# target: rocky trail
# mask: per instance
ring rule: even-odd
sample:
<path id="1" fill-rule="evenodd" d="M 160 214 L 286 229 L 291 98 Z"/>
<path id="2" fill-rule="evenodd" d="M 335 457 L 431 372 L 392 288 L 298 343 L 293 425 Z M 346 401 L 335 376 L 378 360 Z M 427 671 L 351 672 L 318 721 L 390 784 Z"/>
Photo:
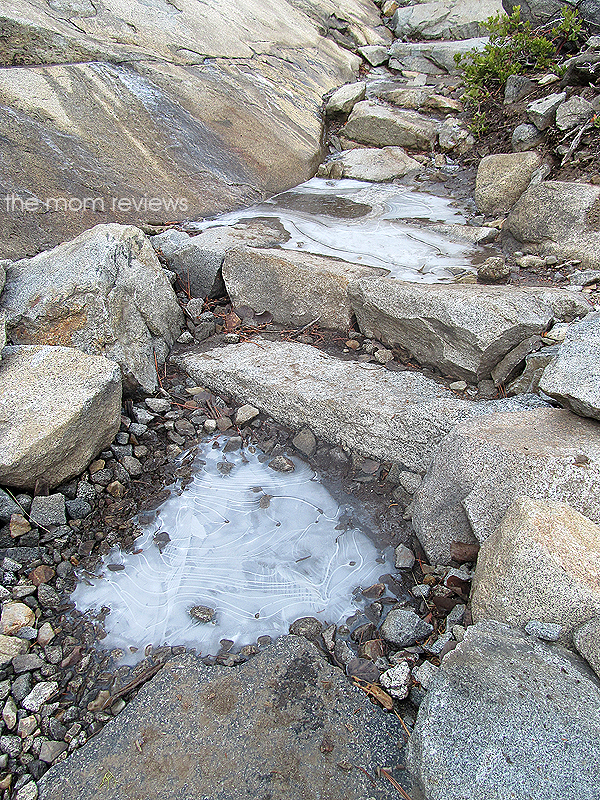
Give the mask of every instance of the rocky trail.
<path id="1" fill-rule="evenodd" d="M 485 51 L 488 18 L 504 10 L 496 0 L 456 3 L 286 2 L 277 10 L 255 0 L 224 10 L 214 2 L 97 4 L 29 1 L 1 9 L 0 123 L 6 208 L 0 232 L 0 587 L 0 789 L 2 800 L 45 798 L 327 800 L 594 799 L 600 762 L 600 187 L 597 125 L 600 16 L 594 1 L 579 6 L 586 31 L 562 68 L 511 75 L 478 133 L 455 55 Z M 559 4 L 522 4 L 521 17 L 545 29 L 561 10 Z"/>

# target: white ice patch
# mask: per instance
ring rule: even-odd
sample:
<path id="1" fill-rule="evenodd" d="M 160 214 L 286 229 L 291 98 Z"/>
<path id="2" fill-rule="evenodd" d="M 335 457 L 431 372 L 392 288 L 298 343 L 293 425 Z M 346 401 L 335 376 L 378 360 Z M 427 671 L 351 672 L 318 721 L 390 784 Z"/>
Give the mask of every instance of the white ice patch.
<path id="1" fill-rule="evenodd" d="M 301 249 L 311 253 L 336 257 L 348 262 L 387 269 L 392 276 L 402 280 L 432 283 L 452 280 L 455 274 L 449 269 L 474 271 L 472 257 L 481 250 L 465 242 L 458 242 L 427 228 L 431 223 L 466 224 L 466 219 L 451 198 L 441 197 L 398 185 L 370 183 L 353 180 L 330 180 L 316 178 L 251 208 L 226 214 L 212 220 L 190 223 L 188 229 L 195 231 L 257 219 L 272 219 L 280 223 L 290 236 L 289 240 L 279 246 L 285 249 Z M 352 218 L 340 218 L 327 211 L 332 207 L 324 201 L 322 211 L 316 210 L 313 202 L 310 212 L 286 207 L 286 199 L 291 194 L 309 197 L 336 198 L 370 206 L 371 210 L 363 216 Z"/>
<path id="2" fill-rule="evenodd" d="M 385 560 L 369 538 L 359 530 L 344 524 L 352 510 L 338 504 L 307 465 L 295 458 L 295 473 L 276 473 L 251 452 L 224 453 L 205 444 L 196 476 L 180 495 L 174 494 L 159 508 L 155 519 L 135 542 L 135 553 L 125 553 L 116 548 L 100 564 L 95 578 L 80 581 L 72 597 L 80 611 L 111 607 L 104 624 L 108 635 L 101 643 L 105 648 L 140 648 L 139 659 L 146 645 L 183 645 L 194 647 L 204 655 L 218 652 L 220 639 L 230 639 L 239 645 L 255 642 L 260 635 L 277 636 L 287 632 L 291 622 L 302 616 L 314 616 L 326 623 L 339 623 L 357 610 L 356 587 L 368 587 L 393 569 L 389 555 Z M 194 623 L 188 611 L 199 604 L 216 610 L 215 623 Z M 167 532 L 171 540 L 161 549 L 153 539 L 159 532 Z M 235 464 L 229 474 L 223 475 L 216 464 L 225 461 Z M 123 565 L 121 572 L 108 569 L 108 565 Z"/>

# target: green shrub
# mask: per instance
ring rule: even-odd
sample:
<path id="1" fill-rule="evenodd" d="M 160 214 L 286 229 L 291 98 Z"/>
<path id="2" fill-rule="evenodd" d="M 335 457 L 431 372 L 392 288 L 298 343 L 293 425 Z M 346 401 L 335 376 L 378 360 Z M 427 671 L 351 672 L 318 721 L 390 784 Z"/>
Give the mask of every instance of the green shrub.
<path id="1" fill-rule="evenodd" d="M 532 29 L 531 23 L 520 19 L 520 6 L 516 6 L 510 16 L 498 14 L 489 18 L 485 26 L 489 33 L 489 41 L 482 50 L 471 50 L 463 55 L 455 54 L 455 60 L 462 74 L 466 89 L 463 100 L 475 108 L 474 133 L 480 134 L 485 131 L 485 111 L 483 107 L 501 95 L 509 76 L 535 70 L 544 70 L 552 67 L 558 69 L 559 63 L 563 58 L 562 51 L 580 40 L 582 25 L 576 9 L 563 7 L 560 21 L 551 27 Z"/>

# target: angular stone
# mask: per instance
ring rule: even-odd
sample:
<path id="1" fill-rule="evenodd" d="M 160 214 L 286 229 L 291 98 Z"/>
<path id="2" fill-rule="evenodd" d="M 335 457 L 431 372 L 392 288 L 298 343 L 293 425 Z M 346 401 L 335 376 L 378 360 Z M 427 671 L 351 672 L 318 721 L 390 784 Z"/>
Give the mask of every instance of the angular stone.
<path id="1" fill-rule="evenodd" d="M 387 181 L 421 171 L 423 166 L 407 155 L 402 147 L 385 147 L 381 148 L 361 148 L 345 151 L 324 164 L 319 169 L 319 174 L 326 177 L 332 174 L 332 170 L 341 168 L 341 177 L 353 179 L 378 182 Z"/>
<path id="2" fill-rule="evenodd" d="M 558 354 L 560 348 L 557 344 L 556 346 L 547 346 L 536 352 L 529 354 L 526 358 L 524 371 L 506 387 L 507 396 L 513 396 L 524 393 L 533 392 L 537 392 L 539 387 L 539 382 L 545 369 L 553 360 Z"/>
<path id="3" fill-rule="evenodd" d="M 44 607 L 57 608 L 60 604 L 60 597 L 54 588 L 47 584 L 39 584 L 37 592 L 39 603 Z"/>
<path id="4" fill-rule="evenodd" d="M 58 683 L 54 681 L 37 683 L 22 701 L 22 706 L 26 709 L 32 712 L 37 713 L 45 703 L 57 693 L 58 689 Z"/>
<path id="5" fill-rule="evenodd" d="M 21 514 L 13 514 L 10 519 L 9 528 L 10 535 L 12 538 L 16 538 L 30 532 L 32 528 L 27 519 Z"/>
<path id="6" fill-rule="evenodd" d="M 436 68 L 436 72 L 456 73 L 458 69 L 455 59 L 455 55 L 463 55 L 468 52 L 482 50 L 488 42 L 487 36 L 455 41 L 440 41 L 414 42 L 394 41 L 389 50 L 391 58 L 402 63 L 403 68 L 411 70 L 415 68 L 415 62 L 418 58 L 419 63 L 427 61 Z M 420 69 L 419 71 L 429 74 L 427 69 Z"/>
<path id="7" fill-rule="evenodd" d="M 6 523 L 10 521 L 13 515 L 21 514 L 22 510 L 18 503 L 6 492 L 0 488 L 0 522 Z"/>
<path id="8" fill-rule="evenodd" d="M 322 658 L 316 648 L 302 637 L 286 636 L 238 667 L 205 667 L 198 658 L 188 654 L 171 659 L 112 722 L 66 760 L 55 765 L 39 782 L 41 796 L 48 800 L 63 800 L 67 786 L 72 797 L 88 800 L 98 796 L 98 775 L 117 774 L 120 780 L 103 787 L 102 794 L 108 800 L 123 796 L 123 786 L 133 786 L 141 798 L 178 793 L 181 785 L 185 798 L 222 797 L 265 797 L 265 769 L 281 777 L 284 793 L 296 798 L 315 797 L 315 785 L 326 800 L 363 800 L 371 795 L 371 781 L 361 770 L 340 768 L 339 764 L 359 763 L 372 775 L 378 763 L 390 764 L 397 755 L 397 720 L 383 714 L 352 686 L 342 671 Z M 382 800 L 392 800 L 398 794 L 392 786 L 382 788 Z M 148 730 L 159 730 L 161 735 L 149 742 Z M 144 741 L 141 754 L 133 742 Z M 228 755 L 225 770 L 222 765 L 225 751 Z M 279 788 L 267 791 L 280 795 Z"/>
<path id="9" fill-rule="evenodd" d="M 381 674 L 380 682 L 382 687 L 393 697 L 399 699 L 403 699 L 407 697 L 409 693 L 411 681 L 411 672 L 409 664 L 404 661 Z"/>
<path id="10" fill-rule="evenodd" d="M 7 327 L 14 344 L 67 345 L 96 356 L 102 355 L 118 363 L 126 380 L 134 387 L 138 385 L 151 393 L 157 385 L 155 358 L 162 364 L 169 348 L 180 333 L 183 316 L 172 288 L 147 238 L 135 226 L 97 225 L 75 239 L 29 259 L 14 262 L 10 265 L 2 298 L 4 307 L 8 310 Z"/>
<path id="11" fill-rule="evenodd" d="M 525 632 L 529 635 L 535 636 L 539 639 L 550 642 L 558 642 L 563 632 L 563 628 L 562 625 L 553 623 L 541 622 L 538 620 L 532 620 L 525 625 Z"/>
<path id="12" fill-rule="evenodd" d="M 510 75 L 507 79 L 504 92 L 504 103 L 509 104 L 516 103 L 525 97 L 537 87 L 536 83 L 527 77 L 522 75 Z"/>
<path id="13" fill-rule="evenodd" d="M 556 124 L 559 129 L 563 131 L 569 130 L 578 126 L 585 124 L 592 116 L 594 109 L 591 103 L 583 98 L 576 95 L 571 98 L 560 105 L 556 112 Z"/>
<path id="14" fill-rule="evenodd" d="M 180 231 L 171 230 L 151 238 L 152 246 L 165 257 L 169 266 L 178 276 L 177 288 L 183 290 L 194 298 L 210 298 L 223 296 L 225 292 L 221 271 L 224 258 L 228 251 L 244 245 L 263 247 L 272 246 L 286 239 L 286 233 L 266 224 L 258 223 L 251 223 L 247 225 L 229 226 L 215 226 L 195 236 L 190 236 Z"/>
<path id="15" fill-rule="evenodd" d="M 11 693 L 16 702 L 20 704 L 27 695 L 31 692 L 32 686 L 32 677 L 30 673 L 23 673 L 12 682 Z"/>
<path id="16" fill-rule="evenodd" d="M 388 50 L 386 47 L 374 45 L 368 45 L 358 49 L 358 51 L 363 58 L 372 66 L 376 67 L 388 62 Z"/>
<path id="17" fill-rule="evenodd" d="M 0 632 L 6 636 L 10 636 L 14 634 L 22 628 L 32 626 L 35 621 L 35 615 L 32 609 L 23 603 L 4 603 L 2 609 L 2 613 L 0 619 Z"/>
<path id="18" fill-rule="evenodd" d="M 543 135 L 534 125 L 523 123 L 515 128 L 511 138 L 511 147 L 514 152 L 522 152 L 534 149 L 543 139 Z"/>
<path id="19" fill-rule="evenodd" d="M 9 697 L 6 702 L 3 708 L 2 713 L 2 718 L 8 729 L 11 730 L 16 726 L 17 720 L 17 707 L 12 697 Z"/>
<path id="20" fill-rule="evenodd" d="M 586 660 L 600 678 L 600 616 L 596 616 L 579 626 L 573 633 L 573 642 L 578 651 Z"/>
<path id="21" fill-rule="evenodd" d="M 427 110 L 440 111 L 446 113 L 461 113 L 464 109 L 460 102 L 436 93 L 426 88 L 407 88 L 404 84 L 397 88 L 387 88 L 385 83 L 381 89 L 374 87 L 373 92 L 376 96 L 401 108 L 417 110 Z"/>
<path id="22" fill-rule="evenodd" d="M 252 343 L 243 343 L 202 353 L 190 352 L 177 355 L 173 360 L 201 385 L 242 399 L 265 411 L 280 422 L 298 429 L 310 418 L 313 432 L 324 441 L 351 449 L 364 456 L 399 463 L 412 472 L 424 473 L 440 440 L 460 419 L 515 408 L 510 401 L 474 403 L 459 399 L 443 386 L 414 372 L 394 372 L 358 362 L 343 361 L 329 356 L 308 345 L 254 339 Z"/>
<path id="23" fill-rule="evenodd" d="M 131 477 L 136 477 L 141 475 L 143 471 L 143 467 L 141 462 L 136 458 L 132 456 L 126 455 L 121 458 L 119 462 L 124 469 L 128 472 Z"/>
<path id="24" fill-rule="evenodd" d="M 580 322 L 569 326 L 565 340 L 558 352 L 557 356 L 545 369 L 539 383 L 540 390 L 557 400 L 576 414 L 600 420 L 600 313 L 594 313 L 589 315 Z"/>
<path id="25" fill-rule="evenodd" d="M 5 735 L 0 737 L 0 750 L 15 759 L 20 754 L 22 743 L 20 737 L 16 736 Z"/>
<path id="26" fill-rule="evenodd" d="M 350 324 L 351 312 L 347 289 L 349 282 L 363 276 L 373 276 L 381 274 L 381 270 L 352 264 L 328 257 L 290 250 L 273 250 L 245 247 L 228 252 L 223 262 L 222 273 L 229 294 L 235 306 L 249 306 L 258 315 L 270 311 L 275 322 L 300 327 L 317 320 L 321 326 L 330 329 L 347 331 Z"/>
<path id="27" fill-rule="evenodd" d="M 59 741 L 47 740 L 42 743 L 39 755 L 40 760 L 50 764 L 54 762 L 57 757 L 67 749 L 68 745 L 65 741 Z"/>
<path id="28" fill-rule="evenodd" d="M 429 661 L 424 661 L 421 665 L 413 670 L 413 676 L 423 689 L 427 690 L 432 681 L 439 672 L 440 668 Z"/>
<path id="29" fill-rule="evenodd" d="M 49 622 L 44 622 L 40 627 L 38 633 L 37 640 L 41 647 L 46 647 L 52 640 L 56 635 L 52 626 Z"/>
<path id="30" fill-rule="evenodd" d="M 26 653 L 28 646 L 28 641 L 11 636 L 1 635 L 0 633 L 0 667 L 4 667 L 12 661 L 13 657 Z"/>
<path id="31" fill-rule="evenodd" d="M 249 404 L 245 404 L 238 409 L 235 420 L 238 427 L 241 427 L 247 424 L 256 418 L 260 414 L 259 409 L 257 409 L 253 406 Z"/>
<path id="32" fill-rule="evenodd" d="M 33 488 L 38 479 L 53 487 L 83 471 L 98 452 L 111 442 L 120 425 L 121 397 L 121 374 L 116 364 L 102 357 L 87 355 L 73 348 L 25 346 L 5 349 L 0 374 L 0 482 L 21 488 Z"/>
<path id="33" fill-rule="evenodd" d="M 387 278 L 375 278 L 352 283 L 349 287 L 349 295 L 361 332 L 386 344 L 404 348 L 422 364 L 433 365 L 447 375 L 464 379 L 470 382 L 488 378 L 494 368 L 508 352 L 533 335 L 543 333 L 555 318 L 586 313 L 590 307 L 584 298 L 566 290 L 545 288 L 407 283 Z"/>
<path id="34" fill-rule="evenodd" d="M 42 495 L 34 497 L 30 512 L 30 519 L 36 525 L 43 528 L 52 525 L 66 525 L 66 515 L 65 496 L 60 493 L 45 496 Z"/>
<path id="35" fill-rule="evenodd" d="M 307 427 L 304 427 L 295 435 L 292 441 L 293 446 L 302 453 L 309 458 L 313 456 L 317 448 L 317 442 L 315 437 L 311 430 Z"/>
<path id="36" fill-rule="evenodd" d="M 169 399 L 158 397 L 160 398 L 156 398 L 149 397 L 145 399 L 145 403 L 151 411 L 158 414 L 162 414 L 168 412 L 171 408 L 171 402 Z"/>
<path id="37" fill-rule="evenodd" d="M 441 39 L 468 39 L 486 33 L 483 23 L 490 17 L 501 11 L 501 4 L 496 0 L 471 0 L 467 3 L 451 0 L 447 3 L 431 2 L 401 7 L 394 14 L 392 18 L 393 31 L 398 38 Z"/>
<path id="38" fill-rule="evenodd" d="M 550 499 L 567 503 L 598 525 L 600 520 L 600 423 L 584 419 L 563 410 L 546 408 L 514 413 L 503 413 L 460 423 L 442 442 L 414 500 L 412 521 L 420 541 L 432 563 L 450 563 L 452 541 L 483 542 L 496 530 L 512 502 L 523 494 L 537 500 Z"/>
<path id="39" fill-rule="evenodd" d="M 487 216 L 497 216 L 508 212 L 528 187 L 535 171 L 543 163 L 540 153 L 528 152 L 492 155 L 484 157 L 479 163 L 476 180 L 475 199 L 479 211 Z"/>
<path id="40" fill-rule="evenodd" d="M 364 81 L 354 83 L 346 84 L 335 90 L 325 105 L 325 113 L 330 116 L 341 114 L 349 114 L 352 110 L 356 103 L 364 99 L 366 91 L 366 85 Z"/>
<path id="41" fill-rule="evenodd" d="M 416 559 L 414 553 L 409 548 L 402 544 L 396 547 L 394 552 L 395 560 L 395 567 L 398 569 L 411 569 L 414 565 Z"/>
<path id="42" fill-rule="evenodd" d="M 15 797 L 15 800 L 37 800 L 38 796 L 38 789 L 37 785 L 34 780 L 31 780 L 20 787 Z"/>
<path id="43" fill-rule="evenodd" d="M 487 259 L 477 267 L 477 276 L 479 281 L 484 282 L 500 282 L 507 279 L 510 275 L 511 271 L 510 267 L 506 262 L 504 258 L 496 256 Z"/>
<path id="44" fill-rule="evenodd" d="M 378 147 L 395 146 L 421 150 L 430 150 L 435 141 L 437 132 L 436 124 L 426 117 L 415 112 L 391 109 L 369 101 L 362 101 L 355 106 L 348 121 L 341 131 L 344 136 L 352 140 Z"/>
<path id="45" fill-rule="evenodd" d="M 545 181 L 529 188 L 520 198 L 511 211 L 502 229 L 503 240 L 508 233 L 517 241 L 519 250 L 527 249 L 541 256 L 555 256 L 561 260 L 581 260 L 583 268 L 600 269 L 600 187 L 577 182 Z"/>
<path id="46" fill-rule="evenodd" d="M 69 519 L 82 519 L 88 516 L 92 511 L 92 506 L 86 501 L 80 498 L 74 498 L 74 499 L 66 501 L 66 508 Z"/>
<path id="47" fill-rule="evenodd" d="M 424 639 L 430 635 L 433 631 L 433 627 L 428 623 L 423 620 L 411 609 L 391 609 L 388 613 L 383 623 L 380 628 L 380 635 L 388 642 L 397 647 L 405 647 L 414 645 L 419 640 Z"/>
<path id="48" fill-rule="evenodd" d="M 439 125 L 438 132 L 438 142 L 441 149 L 447 152 L 452 151 L 458 154 L 463 154 L 473 147 L 475 140 L 468 127 L 459 120 L 453 117 L 448 117 Z"/>
<path id="49" fill-rule="evenodd" d="M 303 636 L 310 640 L 318 640 L 323 629 L 323 623 L 314 617 L 304 617 L 296 620 L 289 626 L 289 634 L 297 636 Z"/>
<path id="50" fill-rule="evenodd" d="M 37 654 L 33 653 L 24 654 L 15 656 L 12 660 L 12 664 L 15 674 L 20 674 L 24 672 L 30 672 L 41 668 L 44 663 Z"/>
<path id="51" fill-rule="evenodd" d="M 597 792 L 597 765 L 600 761 L 600 741 L 597 734 L 600 723 L 600 684 L 583 660 L 558 646 L 542 643 L 498 623 L 487 622 L 468 628 L 463 641 L 443 659 L 440 670 L 420 707 L 416 725 L 409 742 L 408 766 L 422 786 L 428 800 L 463 800 L 473 798 L 511 797 L 520 800 L 547 800 L 551 795 L 566 800 L 592 799 Z"/>
<path id="52" fill-rule="evenodd" d="M 543 131 L 550 127 L 554 122 L 557 109 L 566 100 L 566 92 L 554 93 L 533 102 L 528 105 L 526 111 L 530 122 L 535 125 L 538 130 Z"/>
<path id="53" fill-rule="evenodd" d="M 582 286 L 586 286 L 592 284 L 596 284 L 600 283 L 600 270 L 576 270 L 569 275 L 569 283 L 573 285 Z"/>
<path id="54" fill-rule="evenodd" d="M 492 371 L 492 378 L 496 386 L 502 386 L 513 378 L 523 367 L 526 357 L 532 352 L 541 348 L 543 341 L 541 337 L 536 335 L 526 339 L 514 348 L 496 365 Z"/>
<path id="55" fill-rule="evenodd" d="M 268 466 L 275 471 L 279 472 L 288 473 L 295 471 L 295 467 L 294 462 L 290 459 L 282 455 L 278 455 L 269 462 Z"/>
<path id="56" fill-rule="evenodd" d="M 570 645 L 573 629 L 591 617 L 600 614 L 600 528 L 567 504 L 527 498 L 523 495 L 511 505 L 499 526 L 483 543 L 479 552 L 471 602 L 474 622 L 493 619 L 523 630 L 532 619 L 562 626 L 560 641 Z"/>

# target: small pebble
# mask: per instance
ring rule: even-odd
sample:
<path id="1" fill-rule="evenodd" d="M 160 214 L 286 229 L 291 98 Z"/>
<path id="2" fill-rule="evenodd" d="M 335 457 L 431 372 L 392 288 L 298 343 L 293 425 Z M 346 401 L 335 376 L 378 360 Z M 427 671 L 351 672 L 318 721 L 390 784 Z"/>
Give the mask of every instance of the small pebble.
<path id="1" fill-rule="evenodd" d="M 557 642 L 562 633 L 563 629 L 561 625 L 553 623 L 546 623 L 532 619 L 525 627 L 525 632 L 530 635 L 542 640 L 552 642 Z"/>

